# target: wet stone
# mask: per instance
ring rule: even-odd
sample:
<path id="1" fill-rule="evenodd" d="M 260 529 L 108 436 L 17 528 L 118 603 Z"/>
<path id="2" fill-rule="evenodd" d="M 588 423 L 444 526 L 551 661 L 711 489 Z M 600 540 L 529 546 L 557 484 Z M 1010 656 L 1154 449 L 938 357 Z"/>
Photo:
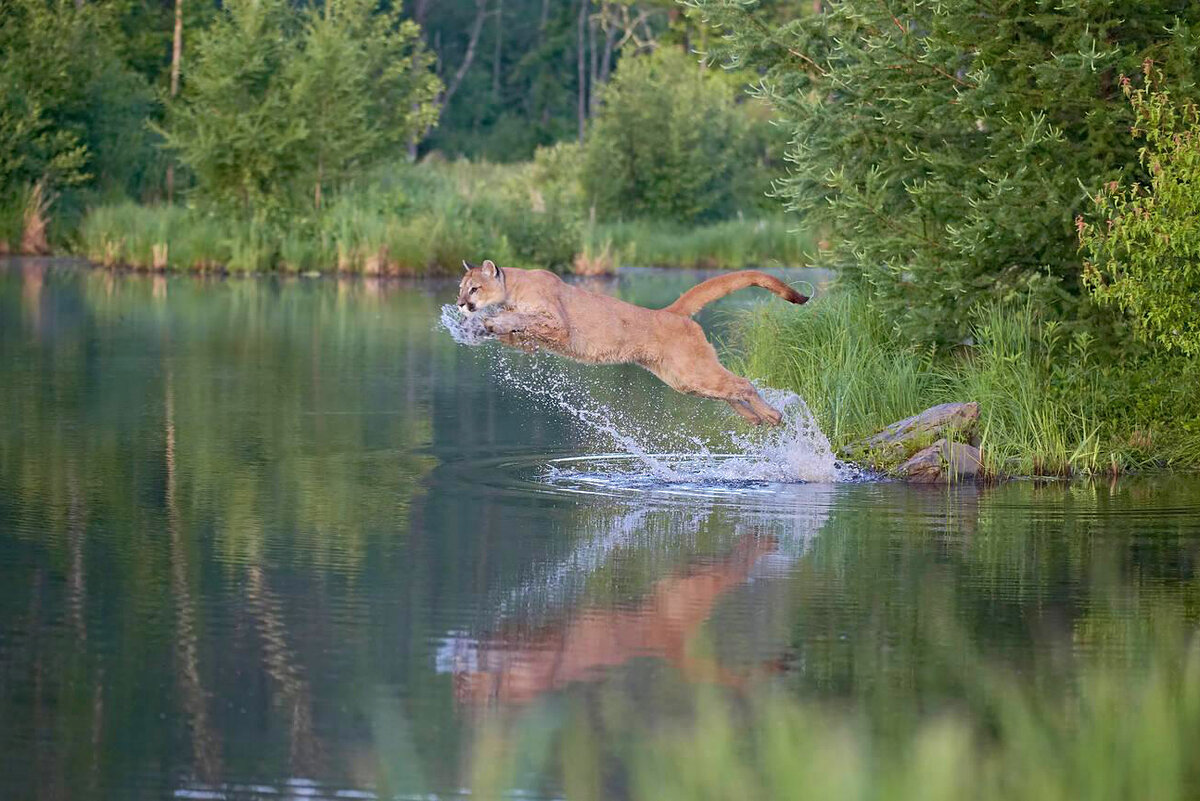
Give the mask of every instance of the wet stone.
<path id="1" fill-rule="evenodd" d="M 916 481 L 941 479 L 925 479 L 929 475 L 941 476 L 942 471 L 933 464 L 948 454 L 964 465 L 954 470 L 954 474 L 973 477 L 978 473 L 978 437 L 976 429 L 980 411 L 977 402 L 940 404 L 891 424 L 872 436 L 846 446 L 840 451 L 843 457 L 883 473 Z M 974 461 L 975 469 L 968 469 L 967 463 Z M 938 443 L 950 443 L 945 447 L 938 449 Z M 968 450 L 951 446 L 965 446 Z"/>
<path id="2" fill-rule="evenodd" d="M 894 471 L 894 475 L 914 483 L 955 483 L 977 479 L 982 467 L 980 450 L 973 445 L 942 439 L 915 454 Z"/>

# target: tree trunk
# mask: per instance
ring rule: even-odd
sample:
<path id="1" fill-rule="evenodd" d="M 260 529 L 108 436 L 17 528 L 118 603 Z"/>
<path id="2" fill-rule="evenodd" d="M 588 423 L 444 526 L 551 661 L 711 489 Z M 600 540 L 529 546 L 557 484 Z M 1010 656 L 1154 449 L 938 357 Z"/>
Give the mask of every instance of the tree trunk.
<path id="1" fill-rule="evenodd" d="M 500 98 L 503 31 L 503 0 L 497 0 L 495 31 L 495 40 L 493 56 L 493 62 L 492 87 L 494 95 L 498 102 Z"/>
<path id="2" fill-rule="evenodd" d="M 587 112 L 587 80 L 586 57 L 586 35 L 587 15 L 589 0 L 580 0 L 577 27 L 577 67 L 578 89 L 578 140 L 582 145 L 585 135 Z"/>
<path id="3" fill-rule="evenodd" d="M 183 25 L 183 0 L 175 0 L 175 15 L 170 78 L 170 97 L 173 101 L 178 96 L 180 77 Z M 175 178 L 174 163 L 167 164 L 166 179 L 167 204 L 173 203 Z"/>
<path id="4" fill-rule="evenodd" d="M 416 0 L 413 7 L 413 20 L 424 29 L 425 27 L 425 22 L 429 6 L 429 0 Z"/>
<path id="5" fill-rule="evenodd" d="M 605 44 L 600 67 L 600 73 L 599 77 L 601 84 L 607 84 L 611 73 L 612 59 L 618 34 L 617 26 L 610 21 L 606 29 Z"/>
<path id="6" fill-rule="evenodd" d="M 599 56 L 597 48 L 597 31 L 598 21 L 594 18 L 589 18 L 589 50 L 590 84 L 591 89 L 588 99 L 588 115 L 590 119 L 595 114 L 595 87 L 597 86 L 599 69 Z"/>
<path id="7" fill-rule="evenodd" d="M 315 209 L 319 212 L 322 206 L 322 191 L 323 169 L 322 161 L 318 159 L 317 174 L 314 190 L 314 201 Z"/>
<path id="8" fill-rule="evenodd" d="M 476 0 L 476 15 L 469 33 L 468 45 L 462 61 L 451 80 L 447 85 L 442 98 L 441 109 L 445 109 L 461 84 L 474 59 L 482 28 L 487 15 L 486 0 Z"/>

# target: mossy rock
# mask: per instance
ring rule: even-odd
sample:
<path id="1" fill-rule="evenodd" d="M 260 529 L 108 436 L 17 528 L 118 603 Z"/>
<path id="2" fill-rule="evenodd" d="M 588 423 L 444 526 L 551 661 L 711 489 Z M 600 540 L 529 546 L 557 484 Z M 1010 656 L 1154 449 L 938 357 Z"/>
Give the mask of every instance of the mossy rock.
<path id="1" fill-rule="evenodd" d="M 942 442 L 966 445 L 977 450 L 978 443 L 977 426 L 979 415 L 978 402 L 938 404 L 920 413 L 891 424 L 874 435 L 847 445 L 841 449 L 841 455 L 847 459 L 876 471 L 899 476 L 903 474 L 901 468 L 919 454 Z"/>

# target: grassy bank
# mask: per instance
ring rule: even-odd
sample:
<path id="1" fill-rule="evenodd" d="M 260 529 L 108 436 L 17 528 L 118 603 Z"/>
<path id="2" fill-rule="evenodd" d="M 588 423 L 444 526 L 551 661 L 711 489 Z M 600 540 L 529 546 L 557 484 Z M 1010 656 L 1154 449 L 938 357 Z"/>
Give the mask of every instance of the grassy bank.
<path id="1" fill-rule="evenodd" d="M 99 264 L 146 270 L 202 270 L 360 273 L 370 275 L 421 275 L 459 272 L 461 260 L 490 258 L 504 265 L 564 270 L 586 263 L 594 271 L 612 270 L 617 264 L 740 267 L 762 264 L 797 264 L 806 260 L 806 240 L 782 220 L 734 220 L 693 227 L 649 221 L 603 225 L 589 224 L 577 190 L 563 182 L 544 163 L 497 165 L 460 162 L 398 167 L 377 174 L 361 187 L 336 197 L 319 212 L 278 214 L 255 222 L 232 214 L 173 206 L 149 206 L 127 203 L 94 207 L 83 219 L 74 249 Z"/>
<path id="2" fill-rule="evenodd" d="M 985 467 L 994 475 L 1065 475 L 1157 467 L 1200 468 L 1200 401 L 1193 389 L 1200 384 L 1200 366 L 1193 360 L 1148 353 L 1114 355 L 1103 349 L 1086 333 L 1069 335 L 1061 326 L 1040 320 L 1030 304 L 989 307 L 975 314 L 970 343 L 953 352 L 940 354 L 903 344 L 866 300 L 849 289 L 838 289 L 798 311 L 768 303 L 742 317 L 737 333 L 743 371 L 773 386 L 792 388 L 808 401 L 835 446 L 841 446 L 936 403 L 975 400 L 981 405 L 980 435 Z"/>

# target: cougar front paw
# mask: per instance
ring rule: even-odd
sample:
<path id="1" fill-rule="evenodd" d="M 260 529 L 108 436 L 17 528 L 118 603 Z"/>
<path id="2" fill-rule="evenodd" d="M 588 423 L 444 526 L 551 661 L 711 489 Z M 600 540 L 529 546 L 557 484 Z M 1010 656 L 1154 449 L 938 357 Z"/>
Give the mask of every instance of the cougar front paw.
<path id="1" fill-rule="evenodd" d="M 490 319 L 483 322 L 485 330 L 494 335 L 499 336 L 508 336 L 520 333 L 523 329 L 514 325 L 511 323 L 507 323 L 501 320 Z"/>

